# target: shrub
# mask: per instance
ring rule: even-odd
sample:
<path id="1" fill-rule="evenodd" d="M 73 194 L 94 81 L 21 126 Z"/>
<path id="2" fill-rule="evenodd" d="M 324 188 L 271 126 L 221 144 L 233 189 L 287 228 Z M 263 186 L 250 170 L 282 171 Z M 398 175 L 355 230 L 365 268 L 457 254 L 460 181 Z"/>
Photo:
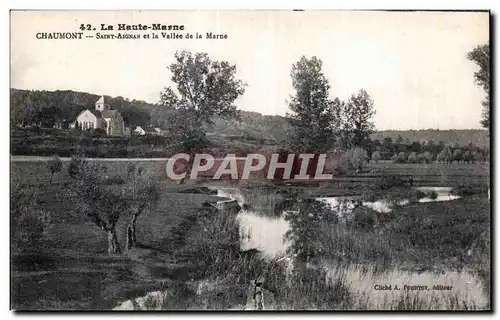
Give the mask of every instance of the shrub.
<path id="1" fill-rule="evenodd" d="M 404 181 L 403 180 L 400 176 L 382 176 L 382 177 L 377 187 L 381 190 L 386 190 L 390 189 L 394 187 L 400 187 L 405 185 Z"/>
<path id="2" fill-rule="evenodd" d="M 430 192 L 429 192 L 427 196 L 431 199 L 437 199 L 438 195 L 436 191 L 432 191 Z"/>
<path id="3" fill-rule="evenodd" d="M 479 194 L 483 193 L 483 194 L 487 193 L 488 189 L 486 186 L 460 186 L 452 188 L 451 193 L 451 194 L 461 196 L 470 196 L 475 194 Z"/>
<path id="4" fill-rule="evenodd" d="M 105 185 L 121 185 L 126 183 L 126 180 L 119 176 L 111 176 L 113 177 L 108 177 L 104 179 L 103 179 L 102 183 Z"/>
<path id="5" fill-rule="evenodd" d="M 78 156 L 72 156 L 69 162 L 68 167 L 68 174 L 73 178 L 77 178 L 81 170 L 81 167 L 84 162 L 84 160 Z"/>
<path id="6" fill-rule="evenodd" d="M 427 152 L 425 153 L 422 153 L 418 154 L 417 160 L 418 158 L 418 163 L 428 163 L 430 162 L 427 154 L 426 153 L 429 153 Z"/>
<path id="7" fill-rule="evenodd" d="M 58 155 L 54 155 L 47 163 L 47 166 L 49 170 L 51 173 L 49 183 L 51 183 L 53 178 L 53 175 L 61 171 L 63 166 L 62 160 L 60 159 Z"/>
<path id="8" fill-rule="evenodd" d="M 398 161 L 396 162 L 401 163 L 406 163 L 408 158 L 406 153 L 404 152 L 400 152 L 398 155 Z"/>
<path id="9" fill-rule="evenodd" d="M 410 163 L 418 163 L 418 159 L 417 154 L 416 152 L 411 152 L 409 156 L 408 157 L 407 162 Z"/>
<path id="10" fill-rule="evenodd" d="M 380 161 L 381 157 L 380 153 L 377 151 L 375 151 L 372 155 L 372 161 L 376 163 L 379 161 Z"/>
<path id="11" fill-rule="evenodd" d="M 362 206 L 359 207 L 354 209 L 353 214 L 352 227 L 356 229 L 371 229 L 377 224 L 378 220 L 376 211 L 373 210 L 369 208 Z"/>
<path id="12" fill-rule="evenodd" d="M 453 155 L 450 147 L 445 147 L 438 155 L 438 161 L 443 162 L 452 162 L 453 160 Z"/>
<path id="13" fill-rule="evenodd" d="M 463 160 L 462 151 L 461 149 L 455 149 L 453 152 L 452 157 L 452 161 L 454 161 L 461 162 L 459 161 Z"/>
<path id="14" fill-rule="evenodd" d="M 366 167 L 367 162 L 369 158 L 367 152 L 361 148 L 357 147 L 349 150 L 343 154 L 340 161 L 342 166 L 348 170 L 361 170 Z"/>
<path id="15" fill-rule="evenodd" d="M 391 157 L 391 161 L 394 163 L 398 163 L 399 158 L 397 154 L 396 153 Z"/>
<path id="16" fill-rule="evenodd" d="M 415 202 L 419 200 L 420 199 L 424 198 L 428 195 L 426 193 L 420 190 L 413 189 L 408 192 L 408 197 L 411 202 Z"/>
<path id="17" fill-rule="evenodd" d="M 136 169 L 136 166 L 134 162 L 129 162 L 126 167 L 127 175 L 127 180 L 130 176 L 130 175 L 134 173 Z"/>
<path id="18" fill-rule="evenodd" d="M 13 254 L 32 253 L 38 252 L 41 243 L 46 237 L 51 224 L 50 214 L 44 210 L 39 208 L 35 200 L 36 198 L 34 191 L 15 185 L 11 186 L 11 226 L 10 230 L 11 238 L 11 248 Z"/>
<path id="19" fill-rule="evenodd" d="M 327 225 L 332 226 L 338 223 L 338 217 L 332 210 L 328 204 L 316 200 L 308 199 L 302 199 L 293 207 L 285 217 L 285 220 L 289 222 L 290 228 L 285 235 L 285 239 L 290 242 L 287 253 L 296 257 L 297 261 L 307 262 L 321 254 L 324 250 L 324 244 L 321 238 L 321 231 L 317 225 Z"/>

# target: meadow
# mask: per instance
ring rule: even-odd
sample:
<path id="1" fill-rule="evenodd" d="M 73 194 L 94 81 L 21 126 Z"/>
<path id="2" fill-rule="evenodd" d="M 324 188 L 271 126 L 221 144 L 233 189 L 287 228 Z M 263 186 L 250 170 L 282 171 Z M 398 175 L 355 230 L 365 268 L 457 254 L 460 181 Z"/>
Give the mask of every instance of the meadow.
<path id="1" fill-rule="evenodd" d="M 123 255 L 108 255 L 106 235 L 83 215 L 74 214 L 73 202 L 66 189 L 73 182 L 66 169 L 67 161 L 49 184 L 50 174 L 44 162 L 21 162 L 11 161 L 11 186 L 26 186 L 40 210 L 50 213 L 50 223 L 43 237 L 33 248 L 11 249 L 11 307 L 20 310 L 73 310 L 77 309 L 109 310 L 129 299 L 135 299 L 151 292 L 167 292 L 159 305 L 156 301 L 149 309 L 242 309 L 247 302 L 248 284 L 262 274 L 266 274 L 266 292 L 273 297 L 275 309 L 393 310 L 408 310 L 489 309 L 489 239 L 490 203 L 485 191 L 489 186 L 489 166 L 479 164 L 395 164 L 383 162 L 372 164 L 361 174 L 336 178 L 331 183 L 315 186 L 242 187 L 248 207 L 273 217 L 287 206 L 286 199 L 330 195 L 360 195 L 367 197 L 376 192 L 388 192 L 387 185 L 398 181 L 403 184 L 392 189 L 409 188 L 406 176 L 413 175 L 415 185 L 471 187 L 472 193 L 457 200 L 410 205 L 396 209 L 378 225 L 362 222 L 375 213 L 364 210 L 360 221 L 347 225 L 335 223 L 298 224 L 300 230 L 291 230 L 304 233 L 315 255 L 315 266 L 325 266 L 320 270 L 307 268 L 286 278 L 288 271 L 281 258 L 269 259 L 254 250 L 240 251 L 239 227 L 235 211 L 219 212 L 206 204 L 220 199 L 199 186 L 172 184 L 165 180 L 164 169 L 165 163 L 161 161 L 135 161 L 136 166 L 149 169 L 160 182 L 160 196 L 154 208 L 139 218 L 137 229 L 137 246 Z M 453 291 L 412 292 L 374 291 L 374 285 L 384 283 L 420 285 L 429 284 L 453 285 Z M 101 161 L 110 177 L 126 175 L 127 161 Z M 117 225 L 118 238 L 123 243 L 126 233 L 126 223 L 130 217 L 124 217 Z M 213 288 L 200 293 L 201 284 Z M 17 216 L 11 216 L 11 230 Z"/>

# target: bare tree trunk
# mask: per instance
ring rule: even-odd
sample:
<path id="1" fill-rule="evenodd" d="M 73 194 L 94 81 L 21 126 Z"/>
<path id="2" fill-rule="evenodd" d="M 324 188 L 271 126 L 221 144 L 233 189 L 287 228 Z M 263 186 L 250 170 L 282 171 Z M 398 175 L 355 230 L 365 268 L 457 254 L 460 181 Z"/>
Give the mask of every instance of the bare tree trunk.
<path id="1" fill-rule="evenodd" d="M 108 253 L 111 254 L 121 254 L 121 251 L 116 232 L 115 226 L 112 226 L 107 229 L 108 234 Z"/>
<path id="2" fill-rule="evenodd" d="M 132 248 L 136 245 L 136 222 L 139 216 L 142 212 L 144 208 L 145 205 L 141 205 L 134 214 L 127 228 L 127 239 L 126 244 L 127 250 L 131 249 Z"/>
<path id="3" fill-rule="evenodd" d="M 52 172 L 50 177 L 49 184 L 53 183 L 52 182 L 53 177 L 54 173 L 55 172 Z"/>
<path id="4" fill-rule="evenodd" d="M 127 237 L 126 244 L 127 250 L 129 250 L 135 246 L 136 244 L 135 225 L 129 224 L 127 228 Z"/>

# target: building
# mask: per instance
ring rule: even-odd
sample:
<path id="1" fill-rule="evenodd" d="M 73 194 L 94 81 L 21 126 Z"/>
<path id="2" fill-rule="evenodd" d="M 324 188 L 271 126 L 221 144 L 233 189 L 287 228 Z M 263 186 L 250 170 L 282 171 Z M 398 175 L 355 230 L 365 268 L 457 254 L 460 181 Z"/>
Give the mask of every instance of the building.
<path id="1" fill-rule="evenodd" d="M 81 130 L 96 129 L 101 129 L 105 131 L 107 135 L 121 136 L 125 134 L 125 125 L 122 116 L 118 110 L 113 110 L 110 105 L 106 104 L 104 96 L 102 96 L 95 104 L 95 109 L 86 109 L 79 114 L 75 122 L 74 127 Z"/>
<path id="2" fill-rule="evenodd" d="M 140 136 L 147 135 L 160 135 L 162 134 L 162 130 L 159 128 L 150 126 L 144 127 L 144 128 L 140 126 L 136 126 L 132 132 L 136 135 L 142 135 Z"/>
<path id="3" fill-rule="evenodd" d="M 132 132 L 133 134 L 140 135 L 142 136 L 146 134 L 146 132 L 142 127 L 138 126 L 134 128 Z"/>

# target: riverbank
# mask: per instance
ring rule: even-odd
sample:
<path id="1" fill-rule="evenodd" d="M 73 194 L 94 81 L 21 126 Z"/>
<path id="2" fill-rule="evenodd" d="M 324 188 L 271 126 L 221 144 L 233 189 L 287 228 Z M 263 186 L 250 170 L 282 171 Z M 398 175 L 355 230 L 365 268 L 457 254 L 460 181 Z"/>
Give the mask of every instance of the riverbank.
<path id="1" fill-rule="evenodd" d="M 313 217 L 310 223 L 295 223 L 292 231 L 308 241 L 305 245 L 317 255 L 318 261 L 329 266 L 323 270 L 308 269 L 305 275 L 287 273 L 286 250 L 279 242 L 289 229 L 289 221 L 280 220 L 283 212 L 298 200 L 311 201 L 320 196 L 348 194 L 369 198 L 374 192 L 382 190 L 375 180 L 333 182 L 327 185 L 298 187 L 268 185 L 232 185 L 243 194 L 235 198 L 244 211 L 224 215 L 211 205 L 223 200 L 197 185 L 178 185 L 162 184 L 160 202 L 155 210 L 139 218 L 137 232 L 138 246 L 123 256 L 108 256 L 106 235 L 84 217 L 71 215 L 72 201 L 67 198 L 66 187 L 72 181 L 65 170 L 55 176 L 52 184 L 48 183 L 49 173 L 43 162 L 12 162 L 11 183 L 28 183 L 39 189 L 37 204 L 51 214 L 51 226 L 44 244 L 33 254 L 12 255 L 12 305 L 15 309 L 110 310 L 129 300 L 147 296 L 154 292 L 169 293 L 161 309 L 241 309 L 247 303 L 249 284 L 265 273 L 265 290 L 279 303 L 268 308 L 303 309 L 374 309 L 464 308 L 483 308 L 488 296 L 482 291 L 489 276 L 488 256 L 482 247 L 473 245 L 489 227 L 489 201 L 486 193 L 464 195 L 456 201 L 417 203 L 393 209 L 389 216 L 375 215 L 379 222 L 374 225 L 374 213 L 366 208 L 352 224 L 340 224 L 334 220 L 325 223 L 315 214 L 333 211 L 320 204 L 308 203 L 300 208 L 304 222 Z M 392 302 L 384 305 L 373 300 L 382 294 L 353 280 L 368 269 L 372 284 L 400 277 L 402 283 L 416 284 L 424 279 L 446 283 L 446 274 L 453 274 L 456 283 L 474 283 L 473 287 L 462 286 L 437 304 L 399 304 L 400 296 L 386 295 Z M 109 169 L 109 174 L 126 174 L 126 161 L 103 162 Z M 336 271 L 333 283 L 325 284 L 324 280 L 332 266 Z M 143 161 L 136 164 L 159 169 L 164 163 Z M 119 227 L 118 236 L 121 242 L 125 236 L 127 217 Z M 197 294 L 200 282 L 215 289 L 203 289 L 204 294 Z M 263 254 L 270 245 L 276 253 L 269 258 Z M 476 300 L 465 294 L 464 288 L 480 298 Z M 208 186 L 216 189 L 225 183 L 220 181 Z M 369 304 L 362 304 L 365 297 L 372 297 Z M 304 283 L 299 280 L 305 276 L 308 280 Z"/>

